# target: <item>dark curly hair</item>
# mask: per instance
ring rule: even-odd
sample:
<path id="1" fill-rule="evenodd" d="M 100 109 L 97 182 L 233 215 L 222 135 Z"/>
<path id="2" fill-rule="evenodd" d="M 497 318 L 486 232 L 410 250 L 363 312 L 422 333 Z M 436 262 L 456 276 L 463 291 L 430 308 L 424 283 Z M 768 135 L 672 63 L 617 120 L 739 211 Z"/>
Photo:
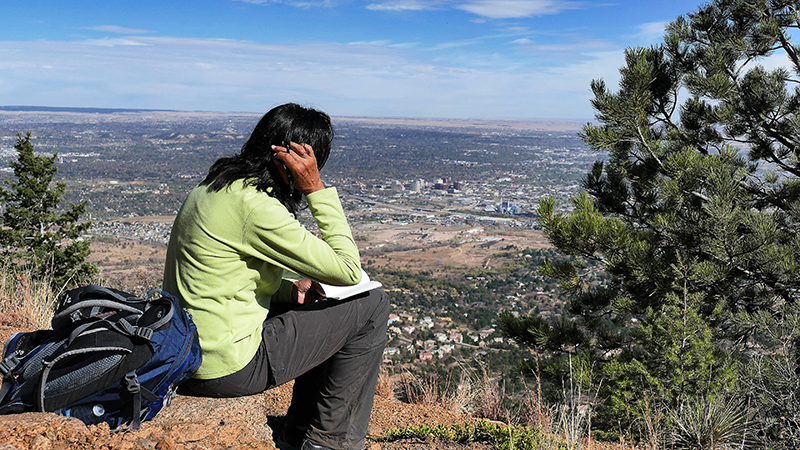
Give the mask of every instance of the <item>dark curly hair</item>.
<path id="1" fill-rule="evenodd" d="M 274 107 L 262 117 L 239 153 L 218 159 L 210 168 L 208 174 L 201 183 L 215 192 L 228 187 L 235 181 L 243 179 L 247 185 L 255 186 L 257 190 L 264 192 L 276 199 L 294 214 L 302 207 L 302 194 L 284 183 L 276 166 L 272 145 L 288 146 L 290 142 L 309 144 L 313 149 L 317 162 L 318 169 L 322 169 L 330 154 L 334 132 L 330 117 L 321 111 L 291 103 Z"/>

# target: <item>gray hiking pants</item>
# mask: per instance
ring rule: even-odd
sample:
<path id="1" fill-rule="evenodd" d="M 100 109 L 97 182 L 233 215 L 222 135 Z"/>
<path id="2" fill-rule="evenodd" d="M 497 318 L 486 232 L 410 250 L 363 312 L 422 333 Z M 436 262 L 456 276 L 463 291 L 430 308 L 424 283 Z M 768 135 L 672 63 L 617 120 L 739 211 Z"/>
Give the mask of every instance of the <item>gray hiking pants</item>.
<path id="1" fill-rule="evenodd" d="M 255 394 L 295 379 L 292 402 L 286 417 L 287 426 L 309 427 L 306 437 L 313 442 L 334 449 L 346 450 L 363 448 L 373 402 L 379 368 L 387 338 L 387 327 L 389 308 L 387 296 L 380 288 L 343 300 L 324 300 L 271 316 L 263 323 L 262 342 L 255 356 L 247 366 L 234 374 L 211 380 L 190 380 L 186 386 L 199 395 L 219 397 L 231 397 Z"/>

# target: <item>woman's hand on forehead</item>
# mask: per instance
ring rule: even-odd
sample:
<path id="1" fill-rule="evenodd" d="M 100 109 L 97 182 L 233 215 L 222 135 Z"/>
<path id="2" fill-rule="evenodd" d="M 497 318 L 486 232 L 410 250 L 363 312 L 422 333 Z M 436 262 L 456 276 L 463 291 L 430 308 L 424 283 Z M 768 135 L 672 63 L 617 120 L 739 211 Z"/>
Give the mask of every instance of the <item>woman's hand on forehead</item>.
<path id="1" fill-rule="evenodd" d="M 272 149 L 275 153 L 275 157 L 283 163 L 286 169 L 290 171 L 292 176 L 294 187 L 306 195 L 325 188 L 321 181 L 315 155 L 311 146 L 307 144 L 290 142 L 289 145 L 283 146 L 272 145 Z M 279 164 L 279 170 L 284 170 Z"/>

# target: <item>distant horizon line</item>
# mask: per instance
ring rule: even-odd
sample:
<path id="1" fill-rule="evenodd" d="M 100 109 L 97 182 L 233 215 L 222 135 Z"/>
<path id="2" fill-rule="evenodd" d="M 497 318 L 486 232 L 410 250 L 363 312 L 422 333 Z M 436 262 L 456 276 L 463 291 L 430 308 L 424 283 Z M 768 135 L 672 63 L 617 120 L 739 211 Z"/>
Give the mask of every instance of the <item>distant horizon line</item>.
<path id="1" fill-rule="evenodd" d="M 11 112 L 65 112 L 102 114 L 148 112 L 183 113 L 226 114 L 244 114 L 263 115 L 264 113 L 244 111 L 215 111 L 193 110 L 159 109 L 133 108 L 74 107 L 11 105 L 0 105 L 0 111 Z M 493 122 L 545 122 L 568 123 L 583 123 L 592 122 L 592 119 L 580 118 L 507 118 L 501 119 L 479 118 L 412 117 L 392 116 L 332 116 L 347 119 L 382 120 L 422 120 L 445 121 L 470 121 Z"/>

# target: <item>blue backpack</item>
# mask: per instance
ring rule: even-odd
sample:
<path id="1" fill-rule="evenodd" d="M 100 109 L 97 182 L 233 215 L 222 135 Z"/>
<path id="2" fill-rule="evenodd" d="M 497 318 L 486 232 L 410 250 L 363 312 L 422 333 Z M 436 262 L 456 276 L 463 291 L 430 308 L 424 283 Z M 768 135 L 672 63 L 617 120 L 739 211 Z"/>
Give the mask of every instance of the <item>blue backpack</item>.
<path id="1" fill-rule="evenodd" d="M 59 300 L 52 321 L 52 329 L 15 334 L 5 343 L 0 370 L 3 380 L 0 392 L 0 414 L 34 411 L 49 412 L 78 418 L 87 424 L 107 423 L 115 429 L 126 425 L 138 430 L 141 422 L 152 418 L 173 399 L 179 384 L 191 377 L 201 365 L 201 354 L 196 328 L 190 316 L 180 306 L 177 299 L 166 292 L 152 293 L 145 298 L 139 298 L 119 290 L 91 285 L 69 291 Z"/>

